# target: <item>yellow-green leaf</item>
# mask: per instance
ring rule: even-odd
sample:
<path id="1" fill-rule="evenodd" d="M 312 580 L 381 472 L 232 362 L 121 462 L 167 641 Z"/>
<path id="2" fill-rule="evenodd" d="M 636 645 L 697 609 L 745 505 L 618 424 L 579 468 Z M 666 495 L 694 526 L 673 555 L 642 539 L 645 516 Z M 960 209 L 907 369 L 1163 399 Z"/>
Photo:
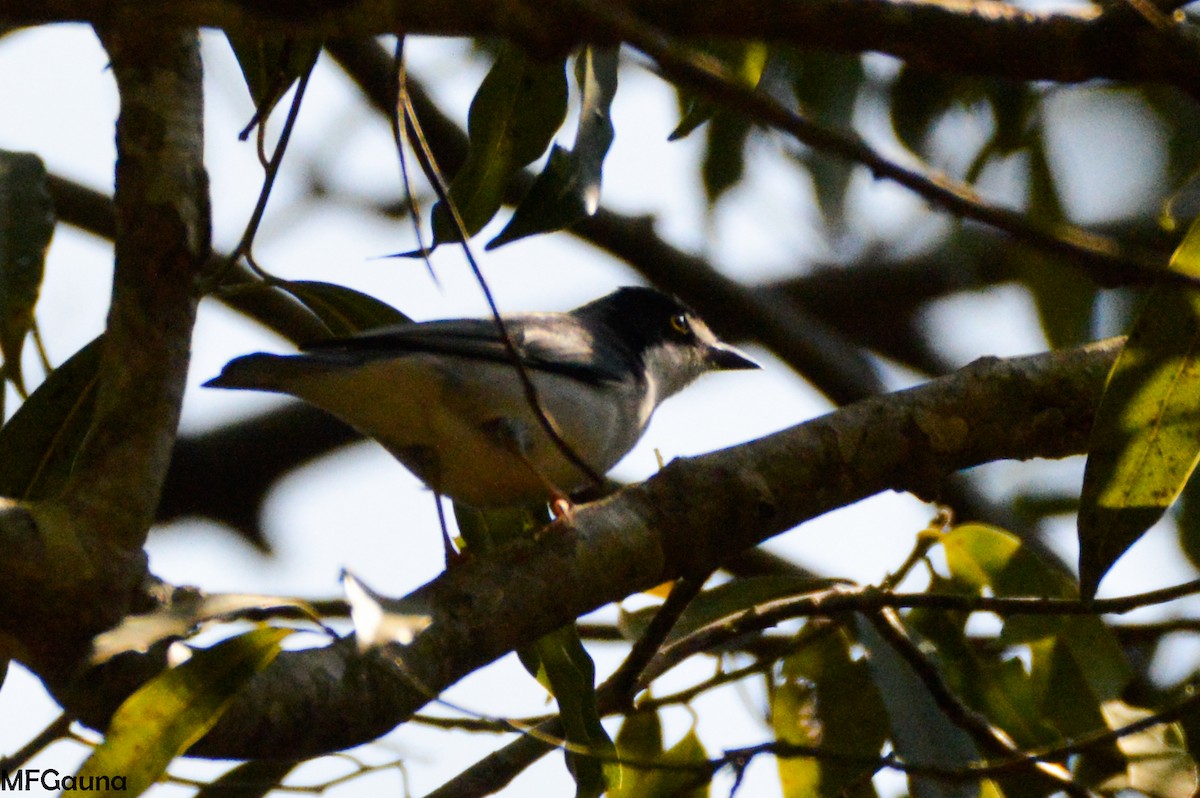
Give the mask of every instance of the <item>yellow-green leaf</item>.
<path id="1" fill-rule="evenodd" d="M 103 742 L 82 765 L 77 777 L 85 784 L 88 777 L 124 776 L 124 788 L 107 791 L 66 791 L 64 795 L 94 795 L 130 798 L 140 794 L 162 778 L 170 762 L 203 736 L 217 721 L 234 696 L 252 676 L 265 668 L 279 654 L 281 642 L 292 630 L 260 628 L 196 652 L 182 665 L 166 670 L 143 686 L 123 703 L 113 716 Z"/>
<path id="2" fill-rule="evenodd" d="M 1155 522 L 1176 499 L 1196 466 L 1200 445 L 1200 295 L 1172 285 L 1154 289 L 1110 373 L 1092 431 L 1078 517 L 1080 579 L 1082 596 L 1090 598 L 1113 563 Z"/>
<path id="3" fill-rule="evenodd" d="M 1118 748 L 1127 761 L 1127 771 L 1105 782 L 1102 789 L 1105 794 L 1114 794 L 1122 790 L 1131 790 L 1158 798 L 1189 798 L 1197 793 L 1197 765 L 1188 752 L 1181 726 L 1177 723 L 1163 723 L 1130 735 L 1122 736 L 1117 742 Z M 1102 708 L 1105 720 L 1110 729 L 1118 729 L 1152 716 L 1152 712 L 1114 700 L 1105 703 Z"/>

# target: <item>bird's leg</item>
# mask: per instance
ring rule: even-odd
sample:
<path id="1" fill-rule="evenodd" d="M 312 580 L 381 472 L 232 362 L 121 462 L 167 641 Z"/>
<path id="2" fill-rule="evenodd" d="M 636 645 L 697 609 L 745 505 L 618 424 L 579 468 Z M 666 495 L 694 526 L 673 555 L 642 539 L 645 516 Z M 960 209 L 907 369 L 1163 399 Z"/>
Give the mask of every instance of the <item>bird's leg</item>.
<path id="1" fill-rule="evenodd" d="M 541 482 L 548 498 L 552 515 L 556 518 L 567 516 L 572 512 L 573 505 L 568 496 L 534 464 L 530 456 L 533 446 L 533 440 L 529 426 L 518 419 L 504 418 L 496 418 L 484 425 L 490 436 L 501 446 L 519 459 L 536 479 Z"/>

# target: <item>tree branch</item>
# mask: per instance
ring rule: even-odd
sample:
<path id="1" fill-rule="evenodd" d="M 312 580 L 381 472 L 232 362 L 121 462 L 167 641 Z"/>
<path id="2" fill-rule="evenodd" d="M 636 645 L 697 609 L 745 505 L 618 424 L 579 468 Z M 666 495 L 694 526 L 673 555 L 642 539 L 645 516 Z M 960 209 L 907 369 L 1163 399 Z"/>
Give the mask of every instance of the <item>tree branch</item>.
<path id="1" fill-rule="evenodd" d="M 697 4 L 688 0 L 629 0 L 622 7 L 673 37 L 770 41 L 801 47 L 854 52 L 881 51 L 932 70 L 991 75 L 1018 80 L 1043 80 L 1073 83 L 1099 78 L 1167 83 L 1200 97 L 1200 69 L 1195 34 L 1185 22 L 1163 28 L 1150 24 L 1122 4 L 1038 13 L 1004 2 L 931 2 L 920 0 L 726 0 Z M 73 21 L 103 22 L 134 9 L 148 26 L 181 25 L 222 28 L 233 32 L 322 37 L 371 36 L 396 32 L 456 36 L 507 36 L 541 51 L 562 52 L 581 42 L 603 40 L 610 35 L 568 4 L 497 2 L 493 0 L 344 0 L 332 3 L 309 0 L 286 3 L 243 0 L 183 0 L 171 3 L 100 0 L 8 0 L 3 18 L 10 25 Z"/>

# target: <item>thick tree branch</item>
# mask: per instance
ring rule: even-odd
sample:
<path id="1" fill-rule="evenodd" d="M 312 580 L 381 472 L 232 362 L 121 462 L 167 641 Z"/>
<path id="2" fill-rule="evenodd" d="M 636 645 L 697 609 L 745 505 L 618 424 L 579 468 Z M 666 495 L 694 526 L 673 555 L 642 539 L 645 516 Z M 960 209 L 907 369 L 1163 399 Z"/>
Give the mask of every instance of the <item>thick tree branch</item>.
<path id="1" fill-rule="evenodd" d="M 0 549 L 4 549 L 4 591 L 0 591 L 0 631 L 14 639 L 18 657 L 49 684 L 60 688 L 76 673 L 94 635 L 145 604 L 146 561 L 142 546 L 152 521 L 175 436 L 188 363 L 190 340 L 202 270 L 208 256 L 209 210 L 203 155 L 201 69 L 197 31 L 116 24 L 100 32 L 122 97 L 117 130 L 118 157 L 115 204 L 116 253 L 112 300 L 99 363 L 95 404 L 87 438 L 76 457 L 71 476 L 58 499 L 23 505 L 0 499 Z"/>
<path id="2" fill-rule="evenodd" d="M 130 547 L 140 547 L 151 524 L 174 441 L 186 376 L 202 268 L 209 256 L 210 215 L 203 155 L 203 104 L 198 41 L 194 31 L 168 38 L 157 33 L 147 36 L 143 27 L 125 25 L 98 31 L 111 59 L 121 98 L 121 111 L 117 126 L 116 217 L 116 259 L 113 294 L 100 364 L 101 379 L 91 428 L 64 493 L 64 500 L 85 524 Z"/>
<path id="3" fill-rule="evenodd" d="M 1197 97 L 1200 92 L 1200 70 L 1195 33 L 1186 22 L 1163 27 L 1151 25 L 1122 4 L 1038 14 L 1003 2 L 930 2 L 917 0 L 727 0 L 698 4 L 685 0 L 630 0 L 621 6 L 670 35 L 695 39 L 723 38 L 773 41 L 804 47 L 854 52 L 881 51 L 931 69 L 1030 80 L 1077 82 L 1099 78 L 1170 83 Z M 321 36 L 369 36 L 393 32 L 459 36 L 507 36 L 544 51 L 563 51 L 578 43 L 608 36 L 569 4 L 497 2 L 493 0 L 344 0 L 334 3 L 311 0 L 283 3 L 268 1 L 206 0 L 154 3 L 143 0 L 8 0 L 3 20 L 12 25 L 68 21 L 102 22 L 133 10 L 151 27 L 167 24 L 215 27 L 232 31 Z"/>
<path id="4" fill-rule="evenodd" d="M 441 691 L 474 670 L 586 612 L 674 577 L 704 573 L 738 552 L 816 516 L 884 490 L 908 490 L 924 496 L 936 494 L 943 479 L 955 471 L 998 459 L 1066 456 L 1084 451 L 1096 403 L 1121 341 L 1113 340 L 1083 348 L 1010 360 L 984 359 L 950 376 L 904 392 L 873 398 L 763 439 L 701 457 L 674 461 L 654 478 L 597 503 L 579 507 L 569 523 L 561 522 L 534 541 L 522 541 L 450 570 L 405 600 L 404 613 L 418 607 L 432 617 L 432 625 L 399 654 L 401 671 L 377 655 L 360 657 L 349 640 L 318 650 L 284 653 L 251 687 L 193 753 L 204 756 L 301 758 L 366 742 L 404 720 Z M 93 701 L 67 708 L 100 727 L 122 695 L 92 690 Z M 102 671 L 106 681 L 131 685 L 136 679 L 120 677 L 121 670 L 148 667 L 132 655 Z M 312 723 L 321 717 L 339 717 L 339 724 Z"/>

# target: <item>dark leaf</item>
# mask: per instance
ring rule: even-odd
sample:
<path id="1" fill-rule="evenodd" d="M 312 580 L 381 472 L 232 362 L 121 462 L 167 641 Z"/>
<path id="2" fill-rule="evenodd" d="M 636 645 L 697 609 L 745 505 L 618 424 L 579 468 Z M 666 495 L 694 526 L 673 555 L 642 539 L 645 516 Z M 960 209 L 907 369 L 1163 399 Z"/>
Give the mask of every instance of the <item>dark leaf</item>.
<path id="1" fill-rule="evenodd" d="M 373 328 L 409 322 L 411 318 L 388 304 L 372 296 L 344 286 L 316 281 L 290 281 L 281 283 L 278 287 L 288 292 L 312 311 L 327 326 L 334 337 L 345 337 Z"/>
<path id="2" fill-rule="evenodd" d="M 603 163 L 613 139 L 610 109 L 616 91 L 618 71 L 618 51 L 614 48 L 600 48 L 588 46 L 577 56 L 575 74 L 582 94 L 580 120 L 574 147 L 568 152 L 554 144 L 546 165 L 516 209 L 508 224 L 486 247 L 491 249 L 526 236 L 564 228 L 595 213 L 599 202 Z"/>
<path id="3" fill-rule="evenodd" d="M 466 160 L 449 185 L 449 195 L 468 236 L 473 235 L 491 220 L 500 207 L 513 175 L 544 152 L 565 118 L 568 95 L 564 62 L 544 63 L 532 59 L 515 45 L 506 44 L 474 97 L 468 116 L 469 147 Z M 452 214 L 443 201 L 434 205 L 432 217 L 434 245 L 461 240 L 459 230 Z"/>
<path id="4" fill-rule="evenodd" d="M 10 379 L 21 394 L 25 393 L 21 364 L 21 354 L 26 336 L 33 326 L 33 315 L 44 273 L 45 254 L 55 228 L 55 213 L 48 187 L 46 170 L 40 158 L 33 154 L 0 150 L 0 356 L 3 360 L 0 376 Z M 4 386 L 0 380 L 0 393 Z"/>
<path id="5" fill-rule="evenodd" d="M 86 434 L 91 420 L 102 339 L 96 338 L 49 375 L 0 431 L 0 495 L 24 499 L 36 499 L 56 495 L 70 474 L 76 454 Z"/>
<path id="6" fill-rule="evenodd" d="M 255 760 L 243 763 L 233 768 L 194 794 L 193 798 L 264 798 L 279 786 L 285 778 L 299 763 L 275 760 Z"/>
<path id="7" fill-rule="evenodd" d="M 243 35 L 226 30 L 226 36 L 237 59 L 256 109 L 255 122 L 260 123 L 268 117 L 274 107 L 298 78 L 309 73 L 314 66 L 323 44 L 320 39 L 273 36 Z"/>

